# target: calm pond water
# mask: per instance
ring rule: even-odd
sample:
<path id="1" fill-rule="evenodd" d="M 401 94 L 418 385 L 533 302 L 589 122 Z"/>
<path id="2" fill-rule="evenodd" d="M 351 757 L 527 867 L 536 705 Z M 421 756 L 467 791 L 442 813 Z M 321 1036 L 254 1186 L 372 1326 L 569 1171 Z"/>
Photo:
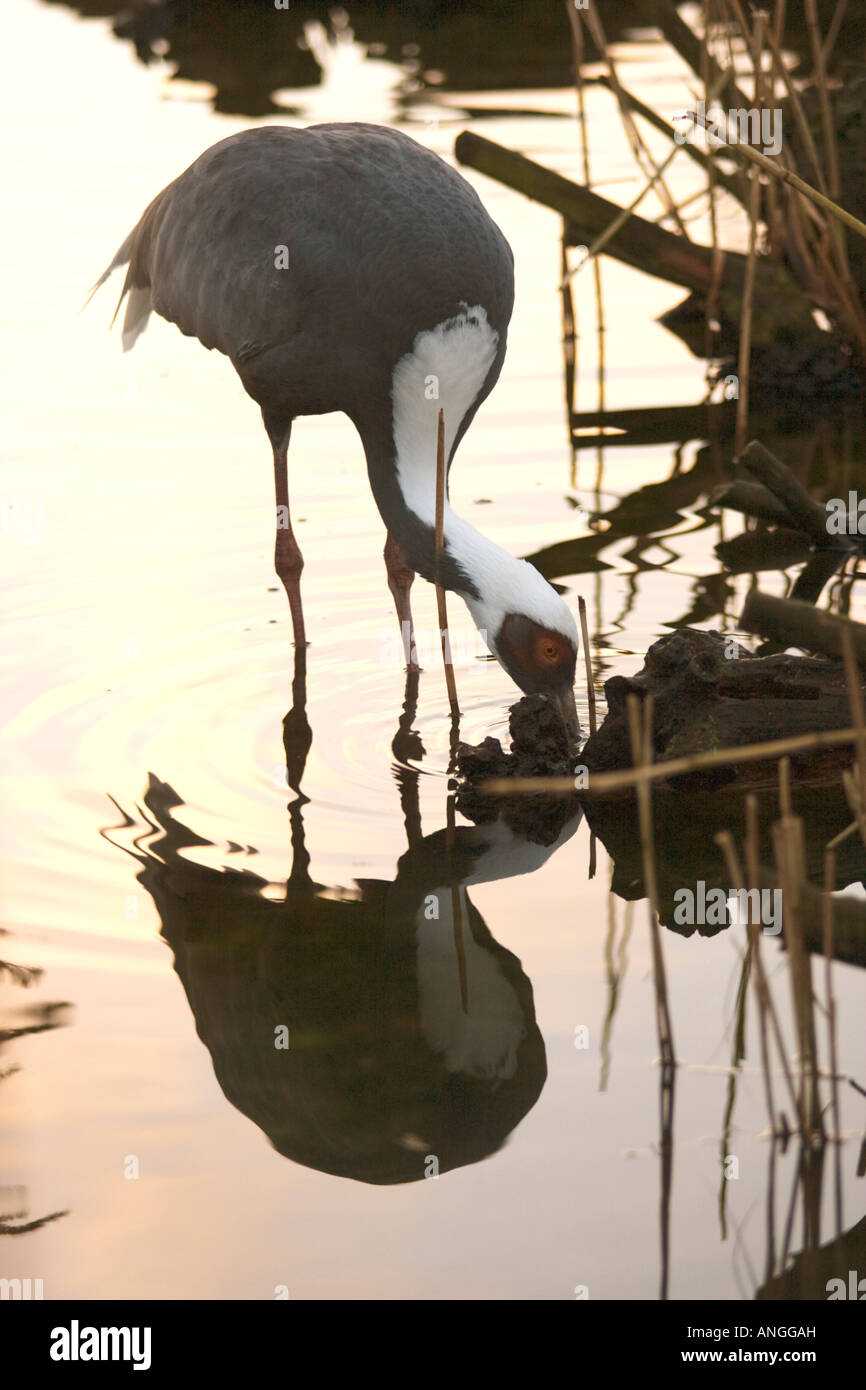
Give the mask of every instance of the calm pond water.
<path id="1" fill-rule="evenodd" d="M 582 1285 L 593 1299 L 752 1298 L 805 1244 L 799 1202 L 783 1250 L 783 1229 L 799 1161 L 795 1143 L 775 1158 L 775 1198 L 754 1027 L 723 1145 L 743 932 L 663 937 L 679 1061 L 671 1144 L 660 1149 L 660 1083 L 647 907 L 610 893 L 612 865 L 577 814 L 543 845 L 448 814 L 448 704 L 434 644 L 435 594 L 420 581 L 412 594 L 426 670 L 407 693 L 381 555 L 383 537 L 353 427 L 341 416 L 299 420 L 293 435 L 289 477 L 305 564 L 306 670 L 295 668 L 285 596 L 271 570 L 271 458 L 258 415 L 227 362 L 155 318 L 130 356 L 108 330 L 118 279 L 79 314 L 86 292 L 151 197 L 211 143 L 254 122 L 214 112 L 201 85 L 169 84 L 166 64 L 143 67 L 102 21 L 8 0 L 11 64 L 4 82 L 7 204 L 1 390 L 4 400 L 4 814 L 3 957 L 34 976 L 3 985 L 3 1212 L 18 1234 L 0 1242 L 0 1275 L 43 1279 L 45 1297 L 269 1299 L 281 1285 L 296 1299 L 571 1299 Z M 629 445 L 580 454 L 572 477 L 563 400 L 558 218 L 488 180 L 470 175 L 516 252 L 517 300 L 503 376 L 462 445 L 451 482 L 454 508 L 516 555 L 591 534 L 586 515 L 693 464 L 703 443 Z M 749 578 L 718 580 L 717 529 L 701 514 L 706 488 L 659 526 L 612 537 L 593 573 L 557 576 L 571 605 L 587 597 L 598 680 L 638 670 L 647 647 L 708 591 L 738 613 Z M 392 120 L 449 159 L 457 132 L 473 128 L 579 178 L 573 91 L 483 92 L 398 118 L 389 63 L 366 63 L 344 42 L 323 85 L 289 94 L 301 120 Z M 704 367 L 655 321 L 682 293 L 605 262 L 608 408 L 687 404 L 702 399 Z M 514 689 L 498 664 L 479 659 L 469 616 L 451 600 L 464 739 L 504 736 Z M 607 197 L 633 197 L 632 160 L 607 98 L 591 92 L 594 169 Z M 841 1071 L 864 1082 L 863 973 L 835 968 Z M 856 1175 L 863 1098 L 842 1087 L 842 1231 L 862 1220 L 863 1184 Z M 681 89 L 659 48 L 629 50 L 643 96 L 673 112 Z M 591 278 L 578 281 L 583 350 L 578 406 L 596 406 Z M 834 1234 L 833 1189 L 825 1182 L 816 1245 Z M 771 942 L 766 959 L 787 1005 L 782 953 Z M 722 1182 L 721 1154 L 738 1157 L 738 1181 Z M 775 1200 L 778 1229 L 768 1253 L 767 1205 Z M 275 1048 L 274 1019 L 288 1030 L 288 1050 Z M 443 907 L 438 922 L 424 912 L 431 893 Z M 721 625 L 711 603 L 695 620 Z"/>

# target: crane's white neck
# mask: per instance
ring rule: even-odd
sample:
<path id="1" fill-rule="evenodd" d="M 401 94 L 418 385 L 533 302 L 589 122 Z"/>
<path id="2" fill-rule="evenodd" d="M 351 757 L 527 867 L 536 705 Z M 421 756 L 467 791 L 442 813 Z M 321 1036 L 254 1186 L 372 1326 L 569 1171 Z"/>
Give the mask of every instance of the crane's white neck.
<path id="1" fill-rule="evenodd" d="M 393 429 L 397 483 L 404 506 L 428 528 L 435 527 L 436 465 L 439 410 L 444 412 L 446 466 L 450 459 L 464 419 L 475 408 L 499 350 L 499 335 L 489 323 L 484 307 L 464 305 L 458 315 L 417 336 L 410 351 L 397 362 L 392 383 Z M 511 555 L 453 512 L 446 496 L 443 529 L 445 549 L 472 585 L 448 584 L 463 596 L 475 622 L 495 651 L 495 638 L 507 613 L 522 613 L 543 627 L 561 632 L 576 643 L 577 635 L 573 617 L 556 592 L 532 565 Z"/>

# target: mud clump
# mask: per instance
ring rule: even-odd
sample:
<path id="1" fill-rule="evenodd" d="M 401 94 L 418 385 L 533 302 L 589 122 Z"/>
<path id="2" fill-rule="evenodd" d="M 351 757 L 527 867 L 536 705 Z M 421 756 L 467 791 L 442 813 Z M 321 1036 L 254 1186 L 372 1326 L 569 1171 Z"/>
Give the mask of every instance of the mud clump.
<path id="1" fill-rule="evenodd" d="M 527 795 L 503 796 L 484 793 L 480 788 L 487 779 L 544 776 L 573 776 L 577 757 L 558 710 L 541 695 L 524 696 L 511 708 L 509 723 L 511 751 L 505 753 L 498 739 L 488 736 L 478 746 L 460 742 L 457 753 L 457 811 L 478 825 L 501 818 L 516 832 L 534 843 L 546 845 L 556 841 L 565 823 L 577 812 L 578 796 Z"/>

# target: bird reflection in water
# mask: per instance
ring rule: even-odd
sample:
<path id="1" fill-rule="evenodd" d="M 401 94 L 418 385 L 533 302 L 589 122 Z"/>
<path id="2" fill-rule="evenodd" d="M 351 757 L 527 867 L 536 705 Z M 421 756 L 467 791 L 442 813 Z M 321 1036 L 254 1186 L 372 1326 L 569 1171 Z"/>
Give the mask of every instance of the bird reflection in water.
<path id="1" fill-rule="evenodd" d="M 419 676 L 408 672 L 405 705 L 393 746 L 408 843 L 393 881 L 359 880 L 352 894 L 314 883 L 305 842 L 300 782 L 312 738 L 305 708 L 305 648 L 296 651 L 292 706 L 284 721 L 287 782 L 296 795 L 289 806 L 292 860 L 282 902 L 264 896 L 272 885 L 251 870 L 207 867 L 186 858 L 188 849 L 209 844 L 176 818 L 182 802 L 171 786 L 152 776 L 143 803 L 155 837 L 128 850 L 142 865 L 137 879 L 152 897 L 202 1039 L 226 1098 L 263 1130 L 277 1151 L 298 1163 L 328 1173 L 376 1184 L 410 1182 L 478 1161 L 496 1152 L 538 1099 L 546 1078 L 545 1047 L 535 1019 L 532 989 L 518 959 L 496 941 L 467 894 L 471 885 L 534 871 L 578 828 L 579 811 L 567 819 L 554 843 L 537 844 L 498 821 L 480 826 L 453 825 L 426 836 L 421 833 L 417 773 L 407 759 L 424 755 L 413 725 Z"/>

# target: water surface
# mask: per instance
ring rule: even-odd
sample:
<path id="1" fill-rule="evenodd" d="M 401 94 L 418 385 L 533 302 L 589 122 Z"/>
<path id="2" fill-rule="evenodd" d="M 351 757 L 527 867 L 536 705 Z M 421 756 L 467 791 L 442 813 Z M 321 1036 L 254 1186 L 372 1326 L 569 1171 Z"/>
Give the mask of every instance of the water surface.
<path id="1" fill-rule="evenodd" d="M 27 1030 L 5 1045 L 3 1181 L 27 1193 L 13 1220 L 45 1224 L 2 1242 L 2 1275 L 43 1278 L 46 1298 L 272 1298 L 285 1285 L 293 1298 L 571 1298 L 584 1285 L 592 1298 L 753 1297 L 779 1263 L 766 1252 L 768 1142 L 755 1038 L 740 1076 L 729 1148 L 740 1164 L 720 1212 L 720 1151 L 742 940 L 734 929 L 710 938 L 663 933 L 678 1052 L 668 1250 L 663 1258 L 657 1045 L 646 907 L 609 894 L 611 867 L 577 814 L 544 844 L 448 815 L 448 706 L 439 662 L 430 658 L 415 690 L 395 660 L 393 611 L 380 556 L 384 537 L 352 426 L 339 416 L 297 422 L 289 468 L 311 648 L 296 669 L 284 595 L 271 570 L 271 462 L 260 420 L 228 363 L 155 318 L 129 357 L 108 329 L 116 280 L 79 316 L 85 293 L 152 196 L 211 143 L 253 122 L 215 112 L 196 84 L 168 86 L 164 64 L 143 68 L 101 21 L 9 0 L 17 60 L 3 85 L 9 148 L 1 389 L 5 405 L 4 662 L 4 957 L 41 975 L 4 989 L 4 1027 Z M 454 508 L 517 555 L 590 534 L 586 515 L 694 463 L 702 443 L 632 445 L 579 455 L 572 475 L 562 389 L 558 219 L 495 184 L 470 175 L 516 251 L 517 301 L 503 377 L 462 444 L 451 481 Z M 645 650 L 719 575 L 700 495 L 654 535 L 613 536 L 595 573 L 559 577 L 569 604 L 588 599 L 598 678 L 637 670 Z M 634 272 L 605 263 L 609 409 L 701 400 L 704 367 L 655 321 L 681 294 Z M 457 131 L 471 127 L 578 177 L 580 166 L 571 92 L 448 93 L 452 108 L 403 126 L 449 159 Z M 469 617 L 452 598 L 463 738 L 504 737 L 513 688 L 499 665 L 479 658 Z M 386 62 L 374 73 L 291 94 L 302 119 L 398 119 Z M 594 156 L 608 197 L 633 197 L 629 152 L 607 106 L 592 94 Z M 843 1069 L 863 1079 L 862 980 L 853 966 L 835 970 Z M 855 1171 L 862 1106 L 844 1089 L 843 1230 L 863 1215 Z M 591 293 L 582 286 L 580 409 L 595 407 Z M 644 87 L 665 101 L 673 79 L 658 50 L 635 49 Z M 412 594 L 421 641 L 433 648 L 434 592 L 419 580 Z M 775 1159 L 777 1191 L 792 1189 L 799 1163 L 794 1146 Z M 725 611 L 738 612 L 748 578 L 724 581 Z M 550 115 L 465 116 L 483 105 Z M 834 1224 L 828 1187 L 821 1243 Z"/>

